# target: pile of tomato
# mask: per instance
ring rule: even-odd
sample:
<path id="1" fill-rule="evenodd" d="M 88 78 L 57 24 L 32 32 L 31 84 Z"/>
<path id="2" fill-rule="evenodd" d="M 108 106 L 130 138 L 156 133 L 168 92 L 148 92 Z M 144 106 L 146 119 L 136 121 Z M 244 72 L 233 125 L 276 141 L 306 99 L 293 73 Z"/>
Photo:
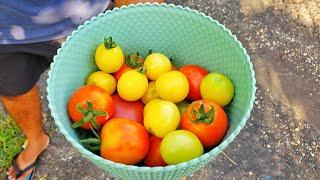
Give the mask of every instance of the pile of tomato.
<path id="1" fill-rule="evenodd" d="M 88 149 L 99 154 L 103 158 L 116 162 L 130 165 L 163 166 L 189 161 L 202 155 L 205 149 L 211 149 L 220 143 L 228 130 L 228 117 L 224 109 L 232 100 L 234 93 L 234 88 L 230 78 L 218 72 L 209 72 L 203 67 L 192 64 L 176 67 L 166 55 L 150 51 L 145 58 L 136 53 L 125 56 L 120 46 L 115 43 L 110 36 L 95 49 L 95 63 L 100 70 L 90 74 L 87 79 L 86 84 L 76 90 L 71 96 L 68 103 L 68 111 L 70 118 L 73 122 L 72 127 L 86 129 L 92 136 L 82 140 L 82 144 Z"/>

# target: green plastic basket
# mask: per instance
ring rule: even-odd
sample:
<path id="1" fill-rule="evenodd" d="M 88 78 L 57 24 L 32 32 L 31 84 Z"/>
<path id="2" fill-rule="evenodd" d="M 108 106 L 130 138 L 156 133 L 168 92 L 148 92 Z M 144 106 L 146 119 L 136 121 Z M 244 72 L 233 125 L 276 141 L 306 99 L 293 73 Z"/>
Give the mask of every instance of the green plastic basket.
<path id="1" fill-rule="evenodd" d="M 188 176 L 208 163 L 233 141 L 245 124 L 252 109 L 256 90 L 254 72 L 250 59 L 242 45 L 230 31 L 216 21 L 202 13 L 180 6 L 164 4 L 153 4 L 148 3 L 126 6 L 109 11 L 94 17 L 81 26 L 69 36 L 54 58 L 49 74 L 47 90 L 50 110 L 56 124 L 61 132 L 72 145 L 85 157 L 101 168 L 118 177 L 134 180 L 143 179 L 177 179 L 184 176 Z M 96 68 L 93 62 L 93 56 L 96 48 L 106 35 L 111 35 L 114 39 L 123 49 L 127 53 L 139 51 L 145 54 L 150 48 L 155 52 L 161 52 L 170 57 L 176 57 L 175 63 L 179 66 L 192 63 L 200 65 L 211 71 L 216 71 L 224 73 L 233 81 L 235 88 L 235 95 L 233 101 L 228 107 L 230 126 L 227 134 L 221 144 L 200 157 L 184 163 L 162 167 L 141 167 L 116 163 L 102 158 L 85 149 L 79 141 L 79 137 L 71 125 L 66 108 L 69 97 L 75 90 L 84 84 L 87 77 Z"/>

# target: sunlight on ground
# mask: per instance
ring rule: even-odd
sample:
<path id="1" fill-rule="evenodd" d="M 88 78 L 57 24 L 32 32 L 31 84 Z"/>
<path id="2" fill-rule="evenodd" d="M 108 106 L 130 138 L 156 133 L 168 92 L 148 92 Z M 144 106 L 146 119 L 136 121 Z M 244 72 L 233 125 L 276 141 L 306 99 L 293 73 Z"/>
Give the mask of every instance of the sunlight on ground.
<path id="1" fill-rule="evenodd" d="M 253 15 L 256 13 L 260 13 L 262 12 L 269 7 L 273 7 L 289 14 L 292 19 L 299 22 L 308 27 L 320 27 L 320 0 L 241 0 L 240 3 L 241 7 L 241 11 L 246 15 L 248 16 Z"/>

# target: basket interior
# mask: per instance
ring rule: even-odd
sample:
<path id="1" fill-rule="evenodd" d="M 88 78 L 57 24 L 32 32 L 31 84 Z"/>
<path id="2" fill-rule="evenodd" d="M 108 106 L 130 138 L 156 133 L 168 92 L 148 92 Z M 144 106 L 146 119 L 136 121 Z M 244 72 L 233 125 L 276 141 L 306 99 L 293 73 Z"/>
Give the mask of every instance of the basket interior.
<path id="1" fill-rule="evenodd" d="M 235 95 L 233 101 L 227 108 L 230 125 L 228 132 L 225 139 L 229 137 L 243 121 L 246 121 L 245 116 L 251 109 L 253 98 L 254 84 L 254 80 L 251 69 L 251 65 L 246 54 L 240 46 L 238 42 L 227 30 L 217 23 L 202 15 L 180 8 L 168 8 L 168 6 L 154 6 L 150 5 L 147 9 L 146 6 L 137 6 L 134 8 L 125 8 L 104 14 L 88 22 L 69 38 L 60 50 L 54 61 L 49 75 L 48 86 L 48 93 L 49 105 L 53 116 L 58 125 L 60 130 L 66 133 L 68 137 L 79 144 L 79 138 L 77 133 L 71 127 L 66 108 L 69 97 L 76 89 L 83 85 L 88 75 L 96 69 L 93 59 L 95 49 L 105 36 L 112 36 L 115 41 L 121 46 L 126 54 L 132 52 L 138 51 L 145 56 L 150 48 L 155 52 L 160 52 L 165 54 L 169 57 L 175 57 L 174 63 L 179 66 L 186 64 L 197 64 L 213 72 L 217 71 L 226 74 L 232 81 L 235 87 Z"/>

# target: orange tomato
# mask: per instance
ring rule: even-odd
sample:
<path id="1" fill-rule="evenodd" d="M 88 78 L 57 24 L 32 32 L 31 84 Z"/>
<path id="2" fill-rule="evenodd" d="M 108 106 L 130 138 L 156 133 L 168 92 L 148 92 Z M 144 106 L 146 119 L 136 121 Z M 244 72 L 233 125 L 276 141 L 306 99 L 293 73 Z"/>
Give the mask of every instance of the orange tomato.
<path id="1" fill-rule="evenodd" d="M 149 145 L 149 136 L 145 128 L 140 124 L 134 121 L 126 119 L 119 118 L 115 118 L 108 121 L 103 127 L 101 133 L 101 139 L 100 154 L 103 158 L 119 163 L 130 165 L 134 165 L 143 160 L 146 155 L 148 151 Z"/>
<path id="2" fill-rule="evenodd" d="M 113 101 L 111 97 L 108 92 L 101 88 L 97 86 L 93 85 L 87 85 L 83 86 L 74 92 L 70 98 L 67 106 L 69 115 L 72 121 L 78 122 L 86 116 L 92 116 L 89 122 L 85 123 L 81 127 L 89 130 L 91 126 L 95 127 L 94 126 L 93 122 L 94 118 L 99 125 L 103 125 L 113 114 L 114 110 L 114 106 Z M 79 109 L 80 108 L 88 112 L 80 112 Z M 90 103 L 93 107 L 89 107 Z M 99 114 L 96 113 L 99 112 Z"/>
<path id="3" fill-rule="evenodd" d="M 222 108 L 217 104 L 207 100 L 199 100 L 191 103 L 188 107 L 184 112 L 180 122 L 180 128 L 191 132 L 195 134 L 200 140 L 202 144 L 205 148 L 209 148 L 214 146 L 220 143 L 227 131 L 228 127 L 228 119 L 226 114 Z"/>

